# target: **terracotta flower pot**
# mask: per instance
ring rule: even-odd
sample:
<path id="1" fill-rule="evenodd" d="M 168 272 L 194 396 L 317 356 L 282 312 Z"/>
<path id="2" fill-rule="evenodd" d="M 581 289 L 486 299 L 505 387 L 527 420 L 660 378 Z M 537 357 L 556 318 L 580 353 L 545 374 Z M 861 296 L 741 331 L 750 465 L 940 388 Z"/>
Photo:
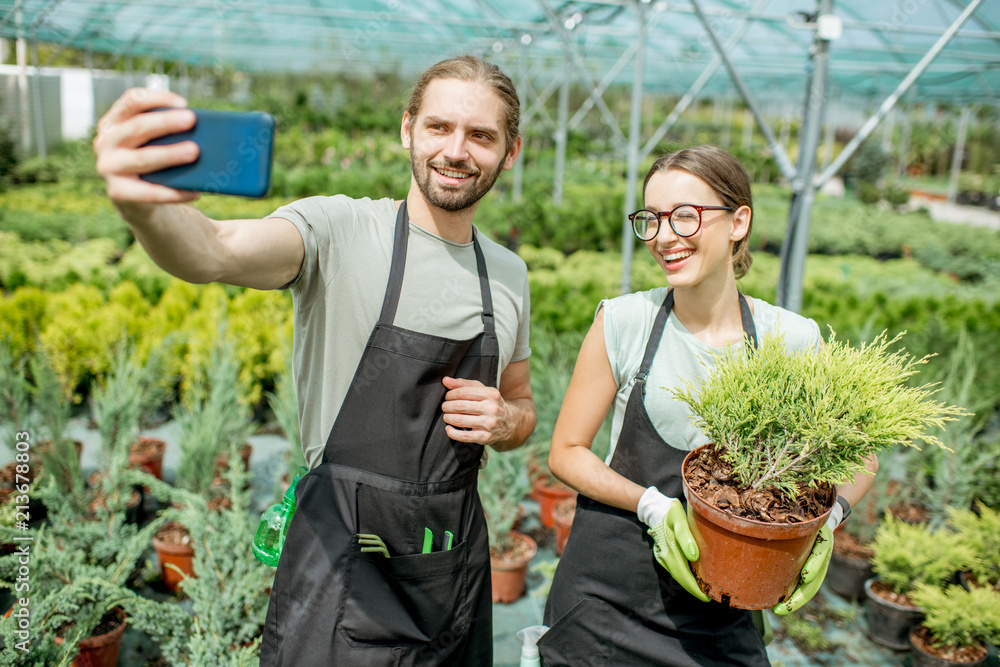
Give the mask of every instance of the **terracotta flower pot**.
<path id="1" fill-rule="evenodd" d="M 129 467 L 140 468 L 162 481 L 163 457 L 167 443 L 161 439 L 143 436 L 131 445 L 129 455 Z"/>
<path id="2" fill-rule="evenodd" d="M 921 608 L 891 601 L 876 592 L 880 585 L 877 578 L 866 580 L 864 590 L 868 604 L 867 608 L 868 636 L 877 643 L 896 650 L 905 650 L 909 648 L 909 634 L 924 619 L 924 613 Z"/>
<path id="3" fill-rule="evenodd" d="M 934 649 L 931 643 L 930 633 L 922 626 L 918 625 L 909 635 L 909 641 L 912 649 L 913 667 L 979 667 L 986 662 L 988 655 L 987 647 L 981 644 L 959 648 L 949 647 L 949 657 L 941 656 L 942 651 Z"/>
<path id="4" fill-rule="evenodd" d="M 539 504 L 539 516 L 541 524 L 548 528 L 554 528 L 554 522 L 552 514 L 553 508 L 557 502 L 568 498 L 575 497 L 576 492 L 567 486 L 559 482 L 553 483 L 544 477 L 539 477 L 532 484 L 533 496 Z"/>
<path id="5" fill-rule="evenodd" d="M 175 522 L 168 522 L 161 527 L 152 540 L 160 565 L 161 577 L 166 588 L 172 592 L 177 591 L 180 583 L 186 576 L 194 578 L 193 562 L 194 550 L 190 544 L 186 529 Z M 166 566 L 169 564 L 175 565 L 181 572 Z"/>
<path id="6" fill-rule="evenodd" d="M 829 515 L 829 509 L 820 516 L 802 523 L 768 523 L 739 517 L 712 506 L 691 489 L 685 478 L 684 483 L 688 520 L 701 557 L 691 564 L 700 587 L 712 599 L 740 609 L 769 609 L 788 597 L 796 588 L 801 570 L 812 549 L 816 536 Z M 689 453 L 685 459 L 683 470 L 704 446 Z"/>
<path id="7" fill-rule="evenodd" d="M 117 667 L 123 634 L 126 628 L 127 622 L 124 612 L 120 608 L 115 610 L 119 618 L 119 624 L 109 631 L 99 635 L 86 638 L 80 641 L 77 654 L 72 663 L 72 667 Z M 55 637 L 56 645 L 61 645 L 65 640 L 61 637 Z"/>
<path id="8" fill-rule="evenodd" d="M 512 531 L 511 536 L 514 542 L 513 548 L 504 554 L 495 555 L 491 548 L 491 567 L 492 601 L 507 604 L 520 598 L 524 594 L 528 565 L 537 552 L 537 545 L 533 539 L 526 535 Z"/>
<path id="9" fill-rule="evenodd" d="M 558 502 L 553 509 L 553 515 L 555 531 L 555 539 L 554 550 L 557 556 L 561 556 L 569 537 L 572 524 L 575 516 L 576 504 L 576 497 L 572 497 Z"/>

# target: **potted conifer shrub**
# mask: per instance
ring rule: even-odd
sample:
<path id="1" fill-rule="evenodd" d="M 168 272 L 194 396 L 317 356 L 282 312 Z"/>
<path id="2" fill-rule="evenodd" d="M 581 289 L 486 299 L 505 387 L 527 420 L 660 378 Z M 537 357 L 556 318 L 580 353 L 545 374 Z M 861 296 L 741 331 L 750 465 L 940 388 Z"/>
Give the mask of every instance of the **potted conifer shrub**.
<path id="1" fill-rule="evenodd" d="M 235 445 L 246 441 L 253 429 L 250 411 L 241 401 L 238 377 L 239 369 L 233 345 L 220 336 L 220 341 L 213 349 L 205 364 L 197 367 L 189 390 L 173 411 L 179 430 L 181 457 L 175 482 L 178 487 L 211 500 L 213 496 L 226 495 L 228 482 L 216 465 L 217 458 L 222 453 L 230 462 L 241 461 L 236 467 L 246 470 Z M 176 591 L 184 576 L 194 576 L 194 550 L 188 526 L 182 521 L 169 521 L 154 537 L 153 542 L 161 567 L 161 575 L 167 590 Z"/>
<path id="2" fill-rule="evenodd" d="M 79 664 L 94 665 L 116 665 L 126 623 L 142 629 L 158 644 L 167 645 L 186 635 L 190 620 L 188 614 L 178 607 L 140 596 L 134 589 L 140 558 L 160 522 L 154 520 L 142 528 L 126 521 L 122 496 L 109 496 L 106 502 L 96 507 L 93 516 L 84 516 L 58 486 L 54 477 L 48 477 L 37 491 L 49 508 L 46 526 L 25 531 L 0 527 L 0 539 L 30 538 L 30 549 L 30 607 L 20 607 L 20 600 L 0 622 L 0 635 L 3 639 L 0 663 L 38 666 Z M 14 588 L 22 556 L 16 552 L 0 558 L 0 587 Z M 31 649 L 25 654 L 17 646 L 25 639 L 17 634 L 30 613 Z M 138 471 L 125 471 L 123 485 L 140 484 L 152 478 Z"/>
<path id="3" fill-rule="evenodd" d="M 888 497 L 886 491 L 889 474 L 881 474 L 877 478 L 865 498 L 852 509 L 850 520 L 841 524 L 835 532 L 833 550 L 825 581 L 834 592 L 847 599 L 863 599 L 865 582 L 874 576 L 871 560 L 873 553 L 871 546 L 875 536 L 875 532 L 887 508 Z"/>
<path id="4" fill-rule="evenodd" d="M 875 642 L 897 650 L 906 650 L 909 646 L 909 633 L 924 618 L 924 611 L 911 596 L 918 586 L 923 584 L 940 588 L 953 578 L 956 572 L 973 558 L 973 551 L 946 531 L 933 529 L 926 524 L 912 524 L 895 518 L 891 513 L 887 513 L 877 531 L 872 547 L 874 552 L 872 560 L 875 577 L 866 582 L 868 634 Z"/>
<path id="5" fill-rule="evenodd" d="M 919 363 L 904 351 L 890 352 L 891 341 L 883 333 L 870 343 L 855 347 L 832 338 L 821 350 L 789 353 L 780 335 L 765 336 L 752 354 L 734 346 L 719 354 L 713 373 L 696 387 L 692 382 L 672 393 L 687 404 L 710 442 L 688 454 L 682 467 L 689 522 L 701 556 L 692 565 L 702 590 L 711 598 L 744 609 L 772 608 L 795 590 L 799 574 L 836 499 L 836 485 L 852 480 L 871 455 L 917 440 L 941 447 L 940 441 L 926 431 L 964 413 L 961 409 L 932 400 L 933 387 L 908 384 Z"/>
<path id="6" fill-rule="evenodd" d="M 528 492 L 529 486 L 523 465 L 522 450 L 515 450 L 491 456 L 488 465 L 480 474 L 479 493 L 487 521 L 490 549 L 492 593 L 493 602 L 511 603 L 524 595 L 528 565 L 537 552 L 537 545 L 531 537 L 513 530 L 519 511 L 519 503 Z"/>
<path id="7" fill-rule="evenodd" d="M 974 509 L 950 508 L 948 524 L 957 532 L 956 540 L 967 547 L 971 553 L 971 559 L 965 565 L 961 573 L 962 584 L 969 588 L 984 587 L 1000 592 L 1000 511 L 978 503 Z"/>
<path id="8" fill-rule="evenodd" d="M 913 600 L 924 610 L 925 618 L 910 634 L 914 667 L 974 667 L 984 664 L 987 658 L 987 645 L 1000 642 L 1000 592 L 992 588 L 974 587 L 968 590 L 956 585 L 943 588 L 922 584 L 915 589 L 912 595 Z"/>

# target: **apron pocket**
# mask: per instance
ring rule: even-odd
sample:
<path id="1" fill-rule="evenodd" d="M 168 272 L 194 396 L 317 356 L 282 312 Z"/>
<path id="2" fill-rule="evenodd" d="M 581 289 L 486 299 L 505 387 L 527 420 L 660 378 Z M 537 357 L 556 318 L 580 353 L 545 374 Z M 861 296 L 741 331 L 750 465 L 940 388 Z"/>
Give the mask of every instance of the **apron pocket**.
<path id="1" fill-rule="evenodd" d="M 468 624 L 467 574 L 468 542 L 463 542 L 446 551 L 406 555 L 388 558 L 376 553 L 361 553 L 355 536 L 351 548 L 345 600 L 339 628 L 350 643 L 400 646 L 421 645 L 443 640 L 444 636 L 459 637 L 464 633 Z"/>
<path id="2" fill-rule="evenodd" d="M 610 664 L 608 660 L 606 639 L 611 631 L 611 614 L 614 610 L 605 602 L 591 598 L 582 598 L 567 612 L 557 620 L 538 642 L 540 654 L 546 666 L 565 665 L 569 666 Z"/>

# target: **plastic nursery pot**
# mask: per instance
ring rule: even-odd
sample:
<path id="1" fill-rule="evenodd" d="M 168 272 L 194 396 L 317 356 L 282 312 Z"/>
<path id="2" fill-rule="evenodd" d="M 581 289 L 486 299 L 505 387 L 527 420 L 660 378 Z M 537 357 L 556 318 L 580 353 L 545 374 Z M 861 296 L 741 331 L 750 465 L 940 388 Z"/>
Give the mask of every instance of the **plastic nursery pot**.
<path id="1" fill-rule="evenodd" d="M 785 599 L 796 589 L 802 567 L 811 551 L 817 534 L 829 516 L 829 510 L 815 519 L 801 523 L 768 523 L 742 518 L 711 506 L 689 487 L 684 478 L 684 493 L 687 500 L 688 521 L 699 550 L 699 559 L 691 564 L 701 589 L 712 599 L 740 609 L 770 609 Z M 684 469 L 704 446 L 691 451 L 684 460 Z"/>
<path id="2" fill-rule="evenodd" d="M 955 655 L 953 660 L 930 653 L 930 633 L 919 624 L 909 635 L 909 641 L 912 649 L 913 667 L 978 667 L 984 664 L 989 656 L 986 646 L 980 644 L 961 648 L 956 651 L 962 655 Z"/>
<path id="3" fill-rule="evenodd" d="M 130 446 L 129 459 L 129 466 L 135 468 L 141 468 L 158 479 L 162 480 L 163 457 L 167 443 L 161 439 L 143 436 Z"/>
<path id="4" fill-rule="evenodd" d="M 100 635 L 89 637 L 81 640 L 78 646 L 78 653 L 73 660 L 72 667 L 117 667 L 123 635 L 127 624 L 124 612 L 120 608 L 115 610 L 119 617 L 119 624 L 109 631 Z M 64 637 L 55 637 L 55 643 L 60 646 L 64 641 Z"/>
<path id="5" fill-rule="evenodd" d="M 515 544 L 514 548 L 507 554 L 495 556 L 491 553 L 491 570 L 492 602 L 508 604 L 522 597 L 525 591 L 525 587 L 528 565 L 537 552 L 537 544 L 533 539 L 526 535 L 512 531 L 511 536 Z"/>
<path id="6" fill-rule="evenodd" d="M 854 556 L 839 553 L 835 550 L 832 554 L 825 581 L 834 592 L 846 599 L 856 599 L 864 596 L 864 587 L 865 581 L 873 577 L 873 568 L 870 560 Z"/>
<path id="7" fill-rule="evenodd" d="M 867 607 L 868 635 L 875 642 L 895 650 L 907 650 L 910 646 L 909 636 L 911 632 L 924 618 L 924 613 L 921 608 L 907 605 L 899 604 L 886 599 L 879 595 L 873 590 L 872 585 L 877 582 L 877 577 L 865 581 L 864 592 L 868 602 Z"/>
<path id="8" fill-rule="evenodd" d="M 177 591 L 180 583 L 186 576 L 194 578 L 193 562 L 194 550 L 189 543 L 177 543 L 160 538 L 168 532 L 175 532 L 179 524 L 168 521 L 152 539 L 153 546 L 156 551 L 160 566 L 161 578 L 166 588 L 172 592 Z M 181 572 L 167 565 L 175 565 Z"/>
<path id="9" fill-rule="evenodd" d="M 551 484 L 545 477 L 535 479 L 532 486 L 533 496 L 539 504 L 539 518 L 542 525 L 548 528 L 554 528 L 554 520 L 552 514 L 553 508 L 557 502 L 575 496 L 577 492 L 560 483 Z"/>

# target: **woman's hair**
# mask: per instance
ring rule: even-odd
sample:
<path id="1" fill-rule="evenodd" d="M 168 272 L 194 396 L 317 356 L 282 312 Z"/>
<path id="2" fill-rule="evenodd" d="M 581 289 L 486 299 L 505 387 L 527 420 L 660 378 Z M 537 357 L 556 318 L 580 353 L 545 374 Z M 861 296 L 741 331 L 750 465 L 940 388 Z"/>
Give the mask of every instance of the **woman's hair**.
<path id="1" fill-rule="evenodd" d="M 426 88 L 435 79 L 457 79 L 462 81 L 482 83 L 494 91 L 501 99 L 504 113 L 503 121 L 506 145 L 505 152 L 510 152 L 519 134 L 520 112 L 520 102 L 514 85 L 510 78 L 495 65 L 486 62 L 474 55 L 464 55 L 440 61 L 424 71 L 415 85 L 408 103 L 406 110 L 410 117 L 411 127 L 418 114 Z"/>
<path id="2" fill-rule="evenodd" d="M 680 170 L 690 173 L 707 184 L 727 206 L 737 209 L 743 205 L 751 209 L 751 221 L 745 236 L 735 243 L 733 250 L 733 266 L 736 279 L 742 278 L 750 268 L 752 261 L 749 249 L 749 239 L 752 226 L 752 214 L 753 208 L 750 179 L 742 164 L 730 154 L 713 146 L 698 146 L 680 150 L 657 159 L 647 174 L 643 186 L 643 194 L 653 174 L 673 170 Z"/>

